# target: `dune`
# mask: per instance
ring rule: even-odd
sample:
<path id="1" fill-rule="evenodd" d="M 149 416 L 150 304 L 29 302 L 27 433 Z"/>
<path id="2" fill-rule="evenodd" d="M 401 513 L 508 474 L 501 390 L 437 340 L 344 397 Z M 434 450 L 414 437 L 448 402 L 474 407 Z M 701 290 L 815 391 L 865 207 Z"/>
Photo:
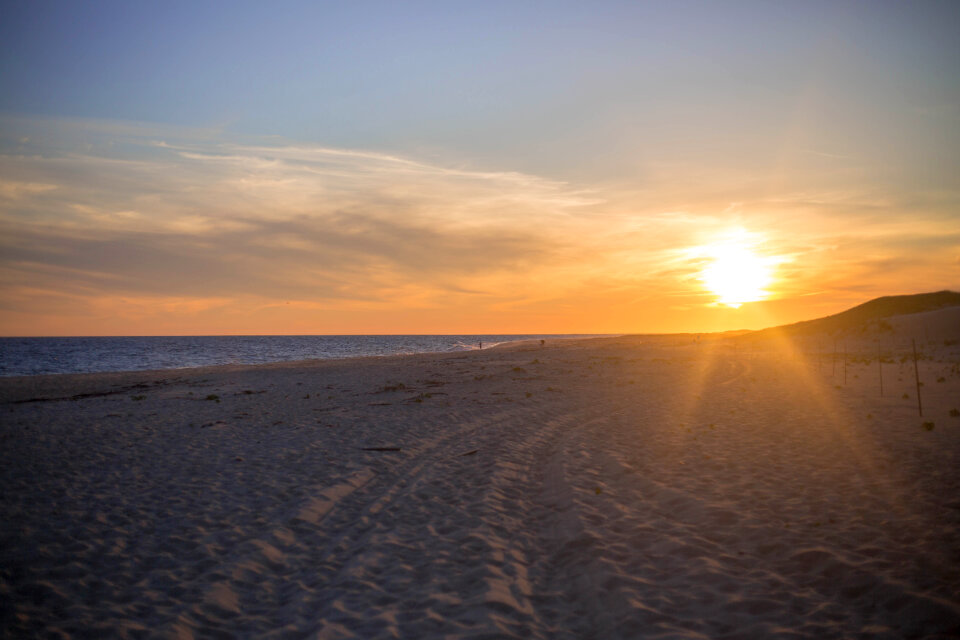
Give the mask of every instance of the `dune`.
<path id="1" fill-rule="evenodd" d="M 924 416 L 918 416 L 913 363 L 901 346 L 917 328 L 941 322 L 945 309 L 923 318 L 891 319 L 884 396 L 879 395 L 874 341 L 849 346 L 845 371 L 824 359 L 809 336 L 792 341 L 693 340 L 690 336 L 633 336 L 514 345 L 476 352 L 154 372 L 0 379 L 0 522 L 0 628 L 4 637 L 635 638 L 943 638 L 960 636 L 960 416 L 960 346 L 941 336 L 919 339 Z"/>
<path id="2" fill-rule="evenodd" d="M 892 317 L 914 317 L 931 312 L 944 310 L 948 312 L 960 308 L 960 293 L 949 291 L 879 297 L 839 313 L 826 317 L 775 327 L 755 333 L 760 336 L 774 334 L 798 336 L 806 334 L 848 332 L 852 330 L 864 332 L 870 329 L 886 328 L 886 320 Z"/>

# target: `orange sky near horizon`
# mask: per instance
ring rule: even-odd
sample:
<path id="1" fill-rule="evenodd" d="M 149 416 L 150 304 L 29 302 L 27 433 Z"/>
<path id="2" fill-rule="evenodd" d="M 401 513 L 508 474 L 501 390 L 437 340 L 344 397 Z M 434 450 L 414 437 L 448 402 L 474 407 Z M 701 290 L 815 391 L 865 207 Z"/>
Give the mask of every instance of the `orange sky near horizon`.
<path id="1" fill-rule="evenodd" d="M 900 3 L 619 2 L 576 3 L 306 2 L 209 4 L 108 2 L 5 6 L 0 26 L 0 336 L 290 334 L 659 333 L 756 329 L 834 314 L 876 297 L 960 288 L 960 49 L 956 35 L 960 4 L 934 0 Z"/>
<path id="2" fill-rule="evenodd" d="M 841 193 L 831 201 L 766 196 L 764 187 L 726 172 L 715 185 L 698 180 L 701 193 L 687 192 L 672 174 L 641 193 L 613 185 L 576 185 L 514 172 L 479 171 L 386 154 L 299 145 L 244 145 L 213 140 L 167 142 L 148 128 L 103 126 L 95 137 L 83 122 L 84 139 L 97 145 L 55 154 L 36 153 L 0 158 L 4 264 L 2 272 L 5 305 L 0 311 L 0 335 L 415 334 L 451 333 L 613 333 L 699 332 L 759 328 L 832 314 L 877 296 L 958 287 L 958 230 L 936 208 L 907 220 L 892 215 L 878 219 L 876 210 L 897 205 Z M 759 293 L 741 300 L 723 298 L 724 281 L 738 294 L 760 269 L 769 274 Z M 735 265 L 718 272 L 733 251 Z M 54 123 L 68 131 L 80 124 Z"/>

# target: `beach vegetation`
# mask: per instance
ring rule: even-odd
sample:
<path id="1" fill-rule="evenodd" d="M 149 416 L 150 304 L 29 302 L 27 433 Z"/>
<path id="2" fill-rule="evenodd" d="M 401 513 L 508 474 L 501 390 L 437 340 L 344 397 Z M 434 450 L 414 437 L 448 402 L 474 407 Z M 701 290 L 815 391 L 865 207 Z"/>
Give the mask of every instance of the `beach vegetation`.
<path id="1" fill-rule="evenodd" d="M 909 397 L 910 397 L 908 393 L 904 393 L 902 396 L 902 399 L 909 399 Z"/>
<path id="2" fill-rule="evenodd" d="M 930 421 L 926 421 L 921 424 L 921 427 L 927 431 L 931 431 L 933 430 L 935 426 L 934 422 Z"/>
<path id="3" fill-rule="evenodd" d="M 144 395 L 135 395 L 130 398 L 134 401 L 141 401 L 145 399 L 147 397 Z"/>
<path id="4" fill-rule="evenodd" d="M 513 367 L 512 371 L 518 373 L 523 374 L 527 373 L 525 369 L 521 367 Z"/>
<path id="5" fill-rule="evenodd" d="M 403 390 L 407 388 L 404 383 L 399 383 L 395 385 L 385 385 L 382 390 L 384 392 L 391 392 Z"/>
<path id="6" fill-rule="evenodd" d="M 960 412 L 957 408 L 953 408 L 949 411 L 949 415 L 952 417 L 960 417 Z"/>
<path id="7" fill-rule="evenodd" d="M 206 396 L 205 400 L 210 401 L 214 401 L 218 403 L 220 402 L 220 397 L 216 394 L 210 394 Z"/>

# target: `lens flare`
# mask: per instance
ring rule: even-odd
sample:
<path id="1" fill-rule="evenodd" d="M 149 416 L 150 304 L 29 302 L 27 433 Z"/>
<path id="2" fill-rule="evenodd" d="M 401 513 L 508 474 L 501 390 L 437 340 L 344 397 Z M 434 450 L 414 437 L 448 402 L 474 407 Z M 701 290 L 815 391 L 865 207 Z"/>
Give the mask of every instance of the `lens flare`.
<path id="1" fill-rule="evenodd" d="M 735 238 L 703 247 L 704 254 L 709 258 L 709 263 L 701 272 L 700 279 L 708 289 L 717 296 L 717 303 L 738 309 L 743 303 L 759 301 L 768 297 L 770 293 L 767 289 L 773 281 L 773 260 L 758 255 L 754 252 L 749 243 L 739 238 Z"/>

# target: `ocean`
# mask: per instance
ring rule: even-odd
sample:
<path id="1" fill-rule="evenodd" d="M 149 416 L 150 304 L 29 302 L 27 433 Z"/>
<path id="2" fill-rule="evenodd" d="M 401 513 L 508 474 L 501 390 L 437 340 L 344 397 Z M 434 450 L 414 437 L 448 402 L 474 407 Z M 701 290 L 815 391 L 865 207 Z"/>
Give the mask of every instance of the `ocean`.
<path id="1" fill-rule="evenodd" d="M 171 369 L 229 364 L 256 364 L 313 359 L 330 359 L 363 356 L 383 356 L 418 353 L 478 350 L 481 341 L 484 348 L 519 340 L 594 337 L 580 334 L 531 334 L 526 335 L 401 335 L 333 336 L 229 336 L 0 338 L 0 376 L 10 376 Z"/>

